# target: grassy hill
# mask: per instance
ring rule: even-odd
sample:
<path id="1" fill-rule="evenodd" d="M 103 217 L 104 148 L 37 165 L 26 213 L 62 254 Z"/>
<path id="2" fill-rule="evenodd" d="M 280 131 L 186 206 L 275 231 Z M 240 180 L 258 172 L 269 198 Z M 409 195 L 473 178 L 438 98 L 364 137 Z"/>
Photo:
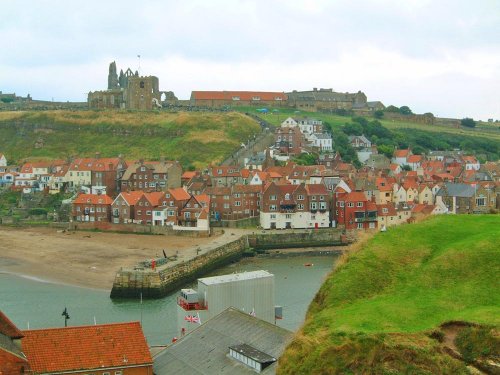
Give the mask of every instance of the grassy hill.
<path id="1" fill-rule="evenodd" d="M 447 355 L 439 342 L 430 338 L 429 333 L 447 321 L 466 321 L 494 327 L 500 325 L 500 295 L 498 291 L 498 275 L 500 271 L 500 249 L 497 242 L 500 237 L 500 216 L 447 216 L 435 217 L 418 224 L 401 226 L 376 235 L 354 252 L 344 258 L 323 285 L 309 308 L 305 324 L 289 346 L 280 361 L 279 374 L 388 373 L 466 373 L 465 364 Z M 494 341 L 495 348 L 483 348 L 482 352 L 499 355 L 498 330 Z"/>
<path id="2" fill-rule="evenodd" d="M 65 158 L 72 155 L 85 156 L 94 156 L 95 152 L 100 152 L 102 156 L 115 156 L 122 154 L 127 158 L 136 159 L 141 157 L 147 159 L 158 159 L 162 156 L 168 159 L 179 160 L 185 167 L 192 165 L 199 167 L 222 161 L 251 136 L 259 132 L 260 128 L 257 123 L 241 113 L 190 113 L 107 111 L 39 111 L 37 112 L 0 112 L 0 152 L 4 153 L 10 161 L 19 161 L 26 158 Z"/>

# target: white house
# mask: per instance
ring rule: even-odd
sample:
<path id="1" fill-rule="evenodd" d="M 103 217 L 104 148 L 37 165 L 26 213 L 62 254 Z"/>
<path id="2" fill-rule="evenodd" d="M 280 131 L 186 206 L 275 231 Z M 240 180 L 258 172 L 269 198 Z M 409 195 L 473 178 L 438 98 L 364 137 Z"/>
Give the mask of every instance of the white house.
<path id="1" fill-rule="evenodd" d="M 311 140 L 313 146 L 317 147 L 322 151 L 332 151 L 333 147 L 333 142 L 331 136 L 327 134 L 323 133 L 312 133 L 310 137 L 310 142 Z"/>
<path id="2" fill-rule="evenodd" d="M 7 160 L 4 154 L 0 153 L 0 167 L 2 167 L 3 165 L 3 167 L 7 166 Z"/>

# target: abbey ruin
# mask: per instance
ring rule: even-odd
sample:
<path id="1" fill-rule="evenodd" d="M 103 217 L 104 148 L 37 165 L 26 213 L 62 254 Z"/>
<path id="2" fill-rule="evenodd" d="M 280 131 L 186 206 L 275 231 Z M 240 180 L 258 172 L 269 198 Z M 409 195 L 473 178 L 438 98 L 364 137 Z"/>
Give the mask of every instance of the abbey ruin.
<path id="1" fill-rule="evenodd" d="M 159 91 L 159 79 L 155 76 L 140 76 L 138 71 L 133 72 L 129 67 L 124 73 L 122 69 L 118 76 L 115 60 L 109 65 L 108 82 L 107 90 L 88 92 L 88 102 L 89 108 L 96 109 L 112 108 L 121 109 L 150 110 L 162 107 L 162 102 L 177 100 L 173 92 Z"/>

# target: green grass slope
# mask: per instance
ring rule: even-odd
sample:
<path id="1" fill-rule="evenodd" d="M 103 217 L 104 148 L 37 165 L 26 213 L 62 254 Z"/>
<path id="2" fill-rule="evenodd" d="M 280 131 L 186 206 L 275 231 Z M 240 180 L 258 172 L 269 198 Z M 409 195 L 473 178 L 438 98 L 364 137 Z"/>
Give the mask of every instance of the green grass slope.
<path id="1" fill-rule="evenodd" d="M 243 142 L 260 131 L 259 125 L 245 115 L 238 113 L 192 113 L 105 111 L 41 111 L 37 112 L 0 112 L 0 152 L 4 153 L 10 161 L 19 161 L 26 158 L 65 158 L 72 155 L 83 156 L 94 156 L 95 152 L 100 152 L 101 156 L 112 157 L 122 154 L 127 158 L 158 159 L 162 156 L 180 161 L 185 167 L 189 165 L 200 167 L 221 161 L 231 154 Z M 41 139 L 43 147 L 34 147 Z"/>
<path id="2" fill-rule="evenodd" d="M 280 360 L 280 374 L 378 373 L 466 373 L 465 365 L 443 353 L 439 343 L 424 335 L 446 321 L 465 321 L 494 326 L 500 324 L 500 299 L 498 277 L 500 273 L 500 216 L 487 215 L 483 216 L 445 216 L 435 217 L 418 224 L 401 226 L 384 233 L 378 233 L 357 251 L 349 255 L 326 280 L 311 305 L 303 327 Z"/>

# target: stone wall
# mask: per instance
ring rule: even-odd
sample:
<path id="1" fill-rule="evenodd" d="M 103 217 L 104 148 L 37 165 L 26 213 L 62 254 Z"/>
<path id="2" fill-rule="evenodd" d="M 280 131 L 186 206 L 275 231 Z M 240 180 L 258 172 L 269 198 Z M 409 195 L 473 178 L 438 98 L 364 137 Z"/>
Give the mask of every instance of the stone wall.
<path id="1" fill-rule="evenodd" d="M 159 298 L 167 295 L 187 283 L 195 280 L 210 271 L 240 258 L 247 247 L 246 236 L 221 246 L 204 254 L 198 256 L 188 261 L 171 266 L 167 265 L 156 270 L 146 269 L 139 267 L 132 269 L 120 269 L 115 278 L 110 298 L 140 298 L 141 293 L 144 298 Z"/>
<path id="2" fill-rule="evenodd" d="M 183 231 L 175 230 L 168 226 L 156 226 L 136 224 L 116 224 L 108 222 L 80 222 L 74 221 L 69 224 L 69 230 L 97 230 L 117 232 L 164 235 L 174 235 L 192 237 L 196 238 L 203 237 L 209 237 L 211 233 L 210 231 Z"/>
<path id="3" fill-rule="evenodd" d="M 249 248 L 265 249 L 278 248 L 307 247 L 332 246 L 346 244 L 354 240 L 354 233 L 344 233 L 340 230 L 333 228 L 327 229 L 303 231 L 283 231 L 282 233 L 268 232 L 243 236 L 238 239 L 211 250 L 188 261 L 177 264 L 161 266 L 154 270 L 140 266 L 129 269 L 122 268 L 116 274 L 110 297 L 115 298 L 140 298 L 141 294 L 143 298 L 161 298 L 175 291 L 187 283 L 194 281 L 198 278 L 203 276 L 212 270 L 240 259 Z"/>

